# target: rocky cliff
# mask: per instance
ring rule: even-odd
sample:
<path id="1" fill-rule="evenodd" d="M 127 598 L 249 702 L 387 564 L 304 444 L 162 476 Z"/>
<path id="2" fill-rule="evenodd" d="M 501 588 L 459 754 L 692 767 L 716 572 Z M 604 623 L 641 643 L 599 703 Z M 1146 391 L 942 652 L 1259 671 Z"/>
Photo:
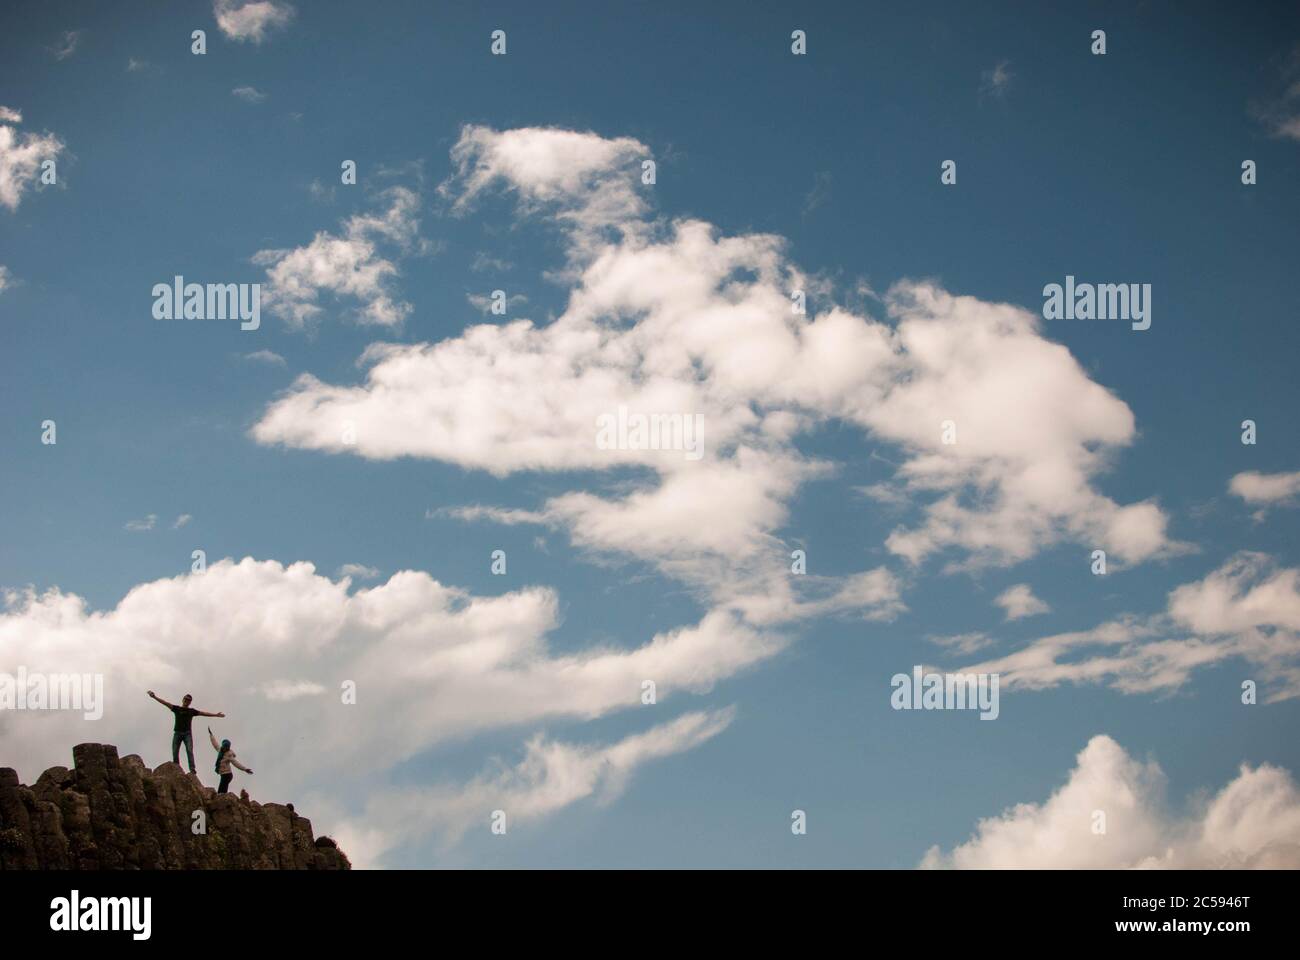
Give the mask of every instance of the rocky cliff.
<path id="1" fill-rule="evenodd" d="M 351 869 L 347 857 L 329 837 L 314 838 L 310 821 L 296 814 L 292 805 L 252 802 L 244 795 L 219 795 L 170 761 L 150 770 L 136 754 L 119 759 L 116 746 L 85 742 L 73 748 L 74 768 L 54 767 L 45 771 L 33 786 L 20 785 L 15 769 L 0 767 L 0 869 Z"/>

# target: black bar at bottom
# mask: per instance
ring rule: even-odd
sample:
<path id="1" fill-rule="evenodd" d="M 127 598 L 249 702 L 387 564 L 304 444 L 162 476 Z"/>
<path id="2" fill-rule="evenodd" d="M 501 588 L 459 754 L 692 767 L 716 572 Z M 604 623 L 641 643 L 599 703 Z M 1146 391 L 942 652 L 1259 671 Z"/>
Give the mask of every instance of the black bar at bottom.
<path id="1" fill-rule="evenodd" d="M 901 936 L 917 945 L 957 937 L 990 945 L 1009 937 L 1053 937 L 1055 943 L 1123 942 L 1185 947 L 1197 942 L 1220 949 L 1284 936 L 1293 925 L 1294 871 L 1067 872 L 723 871 L 519 872 L 355 871 L 347 873 L 240 872 L 0 873 L 0 908 L 6 948 L 33 940 L 56 947 L 61 943 L 160 944 L 185 950 L 207 944 L 224 952 L 278 944 L 334 948 L 404 933 L 442 939 L 456 932 L 495 946 L 514 941 L 540 949 L 546 939 L 583 938 L 596 933 L 665 946 L 664 936 L 689 933 L 692 943 L 780 933 L 817 940 L 835 933 L 860 941 Z M 86 925 L 117 926 L 118 930 L 72 930 Z"/>

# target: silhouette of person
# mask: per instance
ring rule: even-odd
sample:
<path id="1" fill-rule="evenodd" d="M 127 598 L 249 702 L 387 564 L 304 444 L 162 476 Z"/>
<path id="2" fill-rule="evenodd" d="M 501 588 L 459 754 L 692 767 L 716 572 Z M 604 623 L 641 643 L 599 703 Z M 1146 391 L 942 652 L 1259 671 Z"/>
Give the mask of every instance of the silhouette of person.
<path id="1" fill-rule="evenodd" d="M 212 713 L 199 710 L 191 707 L 192 697 L 189 693 L 185 694 L 179 706 L 162 699 L 150 690 L 148 696 L 171 710 L 175 716 L 172 747 L 172 762 L 179 764 L 179 748 L 184 743 L 188 761 L 190 775 L 197 775 L 194 759 L 192 731 L 192 720 L 194 716 L 225 717 L 223 712 Z"/>

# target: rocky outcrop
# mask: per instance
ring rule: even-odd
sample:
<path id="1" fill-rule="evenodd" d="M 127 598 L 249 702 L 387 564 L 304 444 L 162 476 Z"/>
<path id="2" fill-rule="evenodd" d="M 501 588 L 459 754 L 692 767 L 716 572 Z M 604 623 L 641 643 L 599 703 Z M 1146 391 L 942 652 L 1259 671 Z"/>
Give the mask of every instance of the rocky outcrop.
<path id="1" fill-rule="evenodd" d="M 170 761 L 150 770 L 136 754 L 119 758 L 116 746 L 84 742 L 73 748 L 74 768 L 54 767 L 45 771 L 32 786 L 20 785 L 15 769 L 0 767 L 0 869 L 55 869 L 88 870 L 149 869 L 351 869 L 347 857 L 329 837 L 314 838 L 310 821 L 296 814 L 292 804 L 256 803 L 244 795 L 218 794 Z"/>

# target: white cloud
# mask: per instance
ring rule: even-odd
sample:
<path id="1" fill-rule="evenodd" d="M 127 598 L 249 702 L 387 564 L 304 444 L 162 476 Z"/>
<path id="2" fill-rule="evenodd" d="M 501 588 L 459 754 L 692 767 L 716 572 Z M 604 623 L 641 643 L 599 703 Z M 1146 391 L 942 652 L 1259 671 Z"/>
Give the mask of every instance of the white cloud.
<path id="1" fill-rule="evenodd" d="M 807 216 L 826 203 L 830 195 L 832 178 L 831 174 L 825 171 L 821 171 L 814 174 L 814 180 L 813 187 L 804 198 L 801 210 L 803 216 Z"/>
<path id="2" fill-rule="evenodd" d="M 228 38 L 242 42 L 247 40 L 259 45 L 274 30 L 285 26 L 294 18 L 295 10 L 291 5 L 280 0 L 213 0 L 213 14 L 219 28 Z"/>
<path id="3" fill-rule="evenodd" d="M 1300 568 L 1276 569 L 1269 557 L 1258 553 L 1244 552 L 1237 555 L 1203 580 L 1178 587 L 1169 596 L 1169 612 L 1176 622 L 1200 634 L 1220 634 L 1237 633 L 1267 626 L 1294 631 L 1300 629 Z"/>
<path id="4" fill-rule="evenodd" d="M 237 98 L 249 103 L 255 104 L 263 102 L 267 99 L 267 94 L 264 93 L 251 86 L 242 86 L 231 89 L 232 94 Z"/>
<path id="5" fill-rule="evenodd" d="M 1265 121 L 1270 124 L 1272 134 L 1279 138 L 1300 141 L 1300 113 L 1294 113 L 1289 115 L 1283 114 L 1279 115 L 1275 114 L 1269 116 Z"/>
<path id="6" fill-rule="evenodd" d="M 313 201 L 320 203 L 332 203 L 336 195 L 336 190 L 334 186 L 327 187 L 318 179 L 313 179 L 308 186 L 307 189 Z"/>
<path id="7" fill-rule="evenodd" d="M 524 758 L 515 766 L 484 774 L 462 786 L 409 789 L 375 795 L 363 816 L 340 826 L 334 834 L 357 866 L 373 866 L 386 851 L 421 840 L 431 833 L 440 833 L 443 843 L 452 843 L 474 826 L 487 830 L 494 811 L 505 811 L 508 831 L 536 821 L 574 803 L 591 798 L 606 804 L 619 796 L 636 770 L 644 764 L 695 748 L 726 730 L 733 718 L 732 708 L 722 710 L 690 713 L 608 745 L 586 746 L 548 740 L 539 734 L 528 741 Z M 387 829 L 374 830 L 374 823 L 387 824 Z"/>
<path id="8" fill-rule="evenodd" d="M 251 362 L 284 367 L 286 364 L 284 357 L 275 352 L 268 349 L 263 349 L 242 355 L 244 360 Z"/>
<path id="9" fill-rule="evenodd" d="M 381 571 L 377 568 L 355 563 L 348 563 L 341 566 L 337 572 L 337 576 L 341 577 L 348 577 L 360 580 L 367 580 L 374 579 L 380 576 Z"/>
<path id="10" fill-rule="evenodd" d="M 521 128 L 499 132 L 483 126 L 465 126 L 450 154 L 456 173 L 439 187 L 439 193 L 451 199 L 453 212 L 464 214 L 481 194 L 498 184 L 514 192 L 523 210 L 534 213 L 547 211 L 573 232 L 572 254 L 593 252 L 606 228 L 615 228 L 625 233 L 637 226 L 648 208 L 638 192 L 642 161 L 650 158 L 647 146 L 628 137 L 609 139 L 594 133 L 551 128 Z"/>
<path id="11" fill-rule="evenodd" d="M 65 148 L 63 142 L 53 134 L 22 133 L 9 124 L 21 123 L 21 112 L 0 106 L 0 148 L 0 203 L 15 211 L 27 190 L 35 186 L 39 189 L 38 179 L 41 172 L 41 163 L 46 160 L 56 160 Z"/>
<path id="12" fill-rule="evenodd" d="M 172 529 L 179 529 L 187 525 L 192 519 L 192 515 L 186 513 L 178 516 L 172 525 Z"/>
<path id="13" fill-rule="evenodd" d="M 887 548 L 916 565 L 944 551 L 960 551 L 960 566 L 1016 563 L 1065 538 L 1103 547 L 1121 561 L 1137 562 L 1170 551 L 1165 515 L 1154 502 L 1117 505 L 1091 484 L 1136 433 L 1132 411 L 1111 392 L 1090 379 L 1066 348 L 1041 337 L 1039 317 L 1026 309 L 953 296 L 929 283 L 898 283 L 886 297 L 887 323 L 832 305 L 817 316 L 792 316 L 788 291 L 813 284 L 786 256 L 784 240 L 770 235 L 722 236 L 704 221 L 654 222 L 638 190 L 640 162 L 650 151 L 635 140 L 536 128 L 500 132 L 467 126 L 452 151 L 456 172 L 439 190 L 459 212 L 497 184 L 516 195 L 522 216 L 544 216 L 560 227 L 573 286 L 563 315 L 544 327 L 525 320 L 473 327 L 435 344 L 374 344 L 362 355 L 366 381 L 355 386 L 332 385 L 306 374 L 265 411 L 251 432 L 259 442 L 389 459 L 405 456 L 433 458 L 503 476 L 522 471 L 649 469 L 644 479 L 620 483 L 614 496 L 586 490 L 555 496 L 527 518 L 563 528 L 588 550 L 641 558 L 704 589 L 714 600 L 770 622 L 799 605 L 775 539 L 802 482 L 833 470 L 798 450 L 798 435 L 833 418 L 900 447 L 904 458 L 892 483 L 875 490 L 924 503 L 922 524 L 893 531 Z M 700 417 L 708 455 L 692 463 L 675 450 L 603 449 L 595 443 L 597 419 L 619 409 Z M 957 421 L 958 443 L 942 444 L 941 422 Z M 355 425 L 355 444 L 344 444 L 344 423 Z"/>
<path id="14" fill-rule="evenodd" d="M 393 187 L 381 195 L 389 206 L 379 214 L 356 215 L 345 221 L 341 236 L 319 231 L 309 245 L 295 249 L 261 250 L 253 258 L 253 263 L 267 267 L 268 283 L 263 291 L 263 301 L 268 309 L 287 320 L 291 327 L 302 329 L 318 318 L 322 309 L 318 303 L 321 292 L 358 301 L 360 305 L 356 317 L 360 323 L 389 327 L 398 327 L 410 312 L 411 305 L 395 298 L 389 289 L 391 280 L 399 274 L 396 264 L 378 253 L 380 242 L 391 244 L 400 252 L 408 252 L 417 246 L 419 196 L 407 188 Z"/>
<path id="15" fill-rule="evenodd" d="M 467 294 L 467 301 L 477 310 L 486 314 L 492 309 L 494 302 L 492 296 L 481 294 Z M 504 299 L 507 311 L 513 308 L 527 303 L 528 299 L 524 294 L 515 294 Z"/>
<path id="16" fill-rule="evenodd" d="M 996 598 L 995 603 L 1005 611 L 1005 619 L 1009 621 L 1050 612 L 1050 606 L 1035 596 L 1028 584 L 1021 583 L 1011 586 Z"/>
<path id="17" fill-rule="evenodd" d="M 0 292 L 3 292 L 10 284 L 10 270 L 5 266 L 0 264 Z"/>
<path id="18" fill-rule="evenodd" d="M 1282 63 L 1280 73 L 1281 93 L 1250 104 L 1250 110 L 1255 120 L 1265 125 L 1271 137 L 1300 141 L 1300 46 L 1296 46 Z"/>
<path id="19" fill-rule="evenodd" d="M 259 685 L 256 689 L 268 700 L 275 702 L 285 702 L 307 696 L 318 696 L 329 692 L 325 686 L 309 681 L 273 681 Z"/>
<path id="20" fill-rule="evenodd" d="M 1229 492 L 1243 499 L 1246 503 L 1267 505 L 1290 504 L 1300 493 L 1300 472 L 1267 474 L 1254 471 L 1248 471 L 1234 475 L 1229 482 Z"/>
<path id="21" fill-rule="evenodd" d="M 158 519 L 157 515 L 152 513 L 141 519 L 128 521 L 125 525 L 124 530 L 136 532 L 154 530 Z"/>
<path id="22" fill-rule="evenodd" d="M 1022 308 L 952 296 L 928 284 L 901 284 L 887 297 L 891 314 L 898 319 L 894 361 L 882 371 L 890 378 L 878 396 L 858 394 L 849 413 L 881 435 L 903 444 L 911 454 L 897 473 L 912 492 L 939 494 L 925 509 L 926 523 L 918 529 L 897 529 L 887 542 L 891 550 L 915 563 L 943 548 L 958 547 L 970 556 L 965 565 L 1026 560 L 1044 546 L 1068 538 L 1100 546 L 1127 561 L 1143 561 L 1170 550 L 1165 515 L 1153 501 L 1120 506 L 1097 492 L 1090 484 L 1116 450 L 1135 438 L 1135 421 L 1126 403 L 1089 378 L 1066 348 L 1040 337 L 1040 318 Z M 952 420 L 956 442 L 944 444 L 941 423 Z"/>
<path id="23" fill-rule="evenodd" d="M 1203 579 L 1176 588 L 1169 595 L 1166 613 L 1146 618 L 1124 617 L 1087 630 L 1044 637 L 1009 655 L 963 668 L 962 672 L 998 672 L 1003 689 L 1048 689 L 1064 683 L 1107 683 L 1126 693 L 1169 692 L 1181 688 L 1199 668 L 1238 658 L 1250 664 L 1268 703 L 1300 696 L 1300 568 L 1277 569 L 1268 557 L 1255 553 L 1240 553 Z"/>
<path id="24" fill-rule="evenodd" d="M 64 60 L 72 56 L 78 48 L 82 34 L 82 31 L 66 31 L 56 44 L 48 48 L 57 60 Z"/>
<path id="25" fill-rule="evenodd" d="M 453 199 L 455 209 L 463 211 L 486 189 L 498 182 L 515 191 L 524 204 L 552 204 L 562 219 L 569 219 L 574 202 L 585 210 L 606 212 L 605 222 L 615 223 L 638 218 L 646 207 L 632 188 L 633 165 L 650 153 L 644 145 L 631 138 L 608 139 L 596 134 L 552 128 L 523 128 L 501 132 L 479 126 L 465 126 L 450 154 L 457 173 L 439 191 Z"/>
<path id="26" fill-rule="evenodd" d="M 981 75 L 980 93 L 984 96 L 991 96 L 997 98 L 1003 98 L 1009 90 L 1015 75 L 1010 70 L 1009 61 L 1003 60 L 990 69 L 983 71 Z"/>
<path id="27" fill-rule="evenodd" d="M 946 853 L 932 846 L 920 865 L 929 868 L 990 869 L 1115 869 L 1300 868 L 1300 795 L 1288 771 L 1266 764 L 1253 768 L 1243 764 L 1237 776 L 1207 802 L 1195 805 L 1185 816 L 1171 815 L 1165 807 L 1165 777 L 1156 762 L 1142 763 L 1132 758 L 1112 738 L 1098 734 L 1081 751 L 1066 783 L 1042 803 L 1019 803 L 997 816 L 979 821 L 971 839 Z M 1094 833 L 1095 810 L 1105 812 L 1105 833 Z"/>
<path id="28" fill-rule="evenodd" d="M 927 640 L 956 654 L 967 655 L 992 645 L 997 641 L 982 632 L 970 632 L 966 633 L 946 636 L 934 635 L 928 636 Z"/>
<path id="29" fill-rule="evenodd" d="M 210 563 L 205 571 L 138 584 L 112 609 L 92 612 L 81 597 L 57 590 L 10 592 L 0 619 L 0 646 L 8 663 L 43 673 L 102 673 L 106 706 L 102 720 L 86 721 L 78 711 L 10 712 L 0 728 L 0 753 L 31 782 L 46 766 L 67 762 L 68 744 L 89 740 L 114 743 L 156 765 L 168 756 L 170 718 L 144 695 L 150 689 L 173 701 L 190 691 L 201 709 L 225 711 L 227 718 L 213 722 L 257 771 L 257 792 L 266 797 L 297 797 L 318 789 L 341 804 L 360 801 L 371 790 L 339 791 L 340 781 L 364 786 L 379 781 L 393 766 L 443 743 L 488 730 L 511 730 L 553 719 L 590 720 L 619 710 L 641 710 L 642 681 L 654 679 L 660 705 L 687 693 L 704 693 L 718 682 L 781 651 L 786 641 L 718 612 L 629 648 L 566 643 L 564 652 L 552 651 L 546 637 L 559 626 L 559 600 L 551 590 L 533 587 L 491 597 L 476 597 L 412 570 L 400 571 L 374 587 L 358 588 L 322 576 L 308 563 L 245 560 Z M 356 703 L 344 704 L 339 696 L 345 682 L 355 683 Z M 250 677 L 272 679 L 250 687 Z"/>
<path id="30" fill-rule="evenodd" d="M 513 263 L 505 259 L 493 257 L 480 250 L 471 262 L 470 269 L 476 272 L 492 271 L 497 272 L 507 272 L 513 269 Z"/>

